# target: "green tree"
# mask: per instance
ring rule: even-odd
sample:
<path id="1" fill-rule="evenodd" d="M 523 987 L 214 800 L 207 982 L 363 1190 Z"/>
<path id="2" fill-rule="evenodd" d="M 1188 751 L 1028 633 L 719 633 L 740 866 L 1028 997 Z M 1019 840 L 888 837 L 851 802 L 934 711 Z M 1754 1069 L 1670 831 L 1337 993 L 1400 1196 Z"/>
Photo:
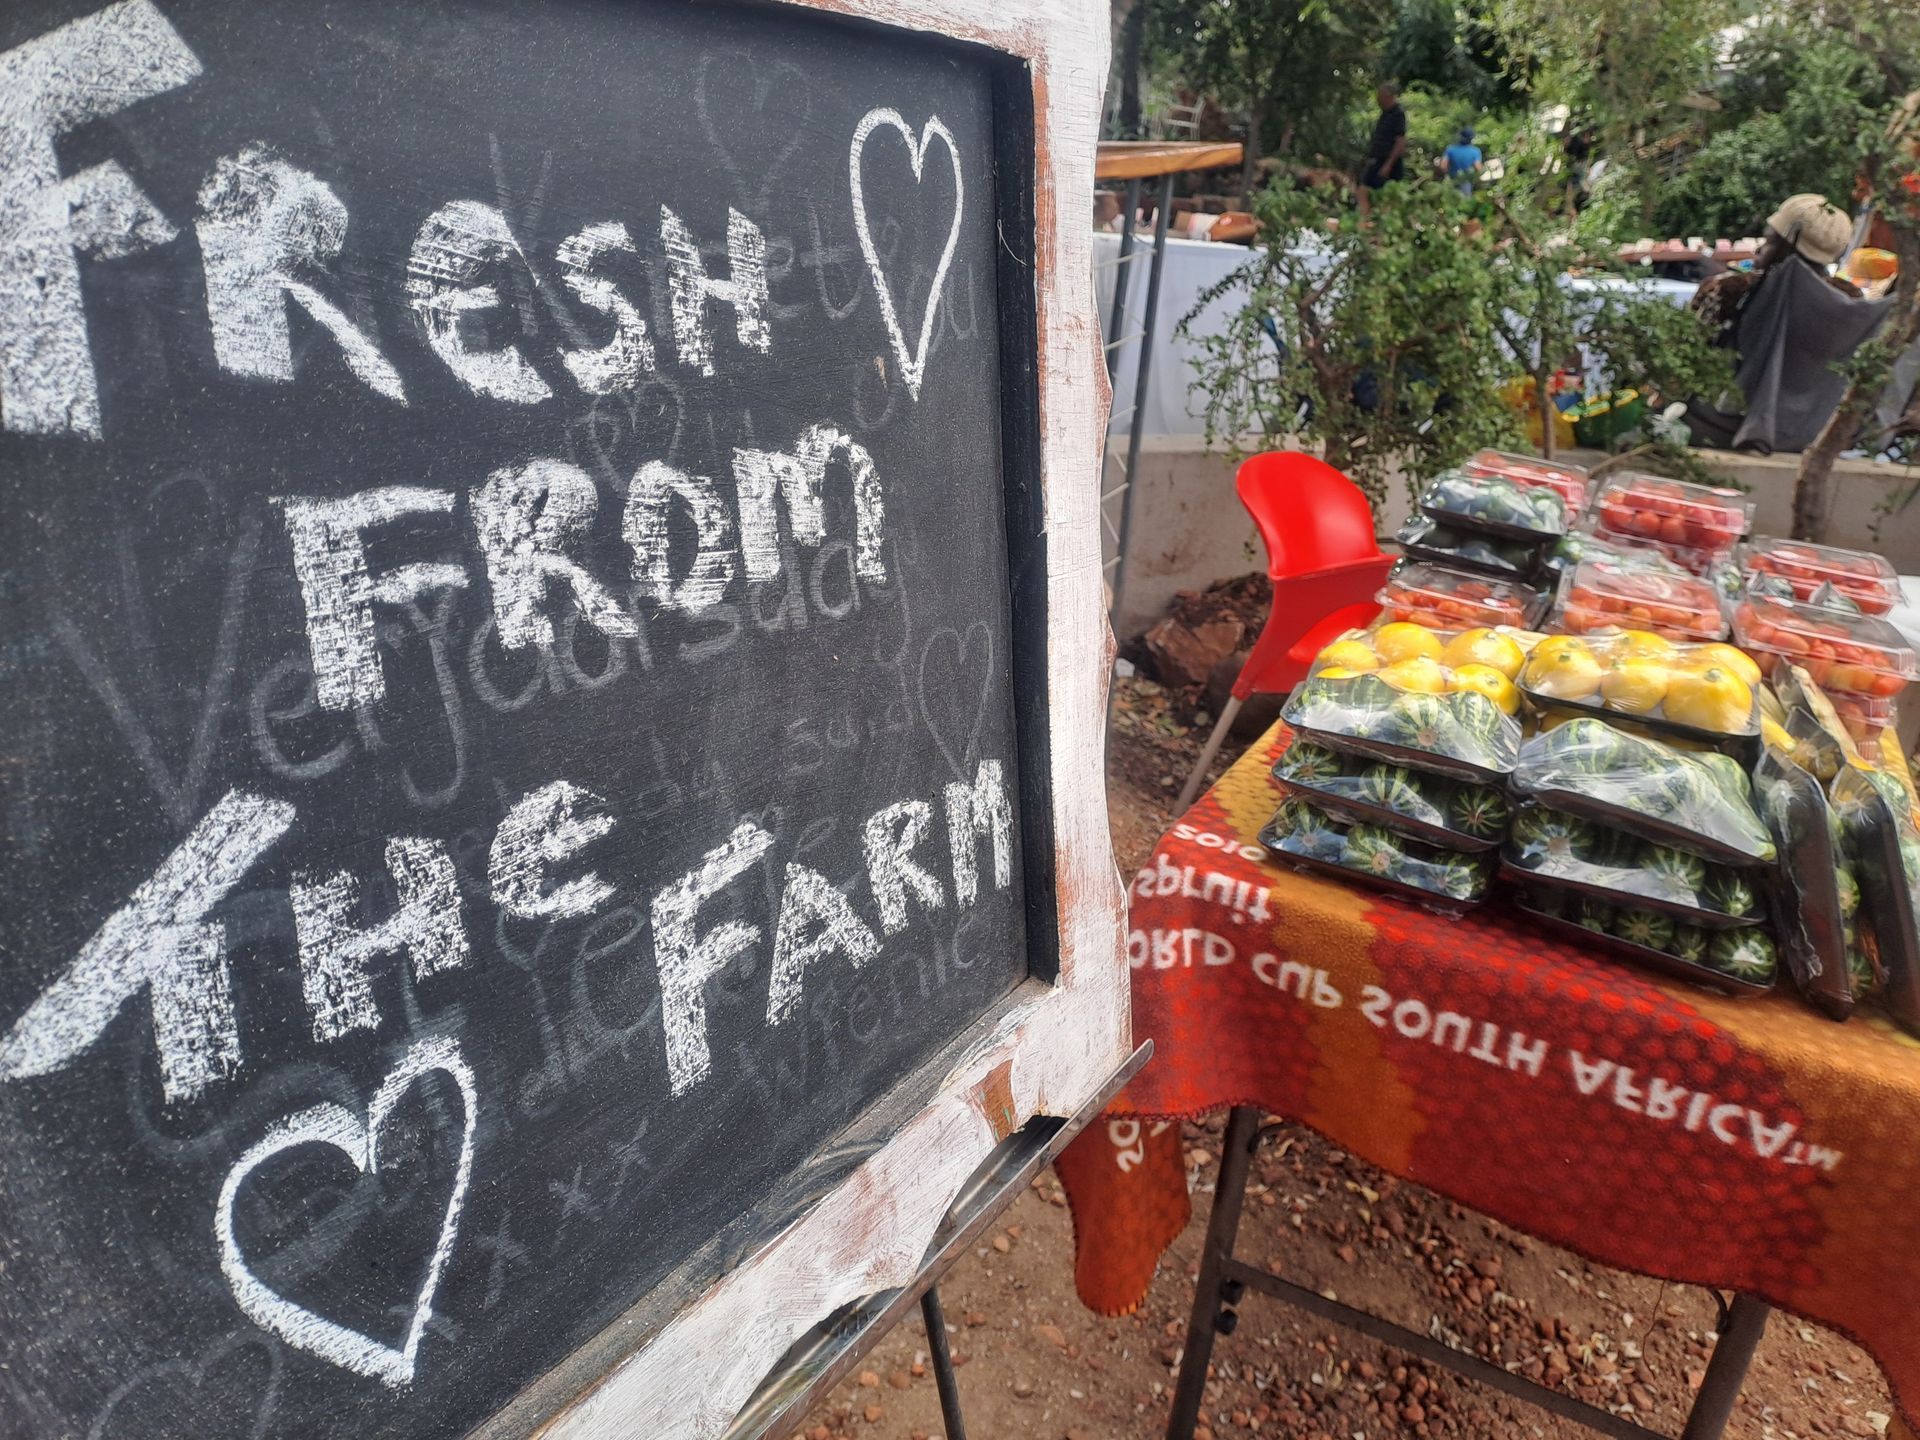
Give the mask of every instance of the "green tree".
<path id="1" fill-rule="evenodd" d="M 1710 84 L 1719 34 L 1739 16 L 1738 0 L 1675 0 L 1671 3 L 1623 0 L 1491 0 L 1491 20 L 1516 63 L 1536 73 L 1532 91 L 1537 97 L 1562 101 L 1592 125 L 1608 158 L 1635 171 L 1643 226 L 1653 222 L 1663 141 L 1686 124 L 1691 116 L 1679 106 Z"/>
<path id="2" fill-rule="evenodd" d="M 1254 209 L 1264 226 L 1264 247 L 1204 297 L 1203 307 L 1222 295 L 1236 296 L 1239 309 L 1223 334 L 1182 333 L 1201 350 L 1198 387 L 1205 393 L 1208 442 L 1236 449 L 1251 436 L 1265 449 L 1292 439 L 1322 445 L 1325 456 L 1380 504 L 1394 471 L 1421 478 L 1481 446 L 1514 441 L 1514 415 L 1498 393 L 1510 369 L 1494 331 L 1499 296 L 1489 239 L 1462 223 L 1461 198 L 1447 186 L 1409 181 L 1380 191 L 1367 227 L 1325 218 L 1345 208 L 1338 193 L 1269 186 L 1255 197 Z"/>
<path id="3" fill-rule="evenodd" d="M 1782 198 L 1795 193 L 1816 192 L 1845 207 L 1861 166 L 1861 137 L 1884 128 L 1886 115 L 1901 92 L 1877 64 L 1847 36 L 1800 16 L 1779 14 L 1736 46 L 1730 79 L 1716 92 L 1723 109 L 1708 120 L 1709 139 L 1660 190 L 1655 215 L 1656 234 L 1755 235 Z"/>
<path id="4" fill-rule="evenodd" d="M 1502 110 L 1521 103 L 1523 77 L 1484 5 L 1453 0 L 1400 0 L 1392 31 L 1386 39 L 1379 69 L 1408 86 L 1421 85 L 1437 96 L 1455 97 L 1471 110 Z"/>
<path id="5" fill-rule="evenodd" d="M 1174 58 L 1189 84 L 1227 110 L 1247 115 L 1246 151 L 1240 189 L 1243 197 L 1251 197 L 1261 158 L 1270 153 L 1292 153 L 1299 135 L 1323 130 L 1345 116 L 1355 95 L 1371 83 L 1380 46 L 1393 20 L 1392 0 L 1155 0 L 1149 21 L 1150 45 Z"/>

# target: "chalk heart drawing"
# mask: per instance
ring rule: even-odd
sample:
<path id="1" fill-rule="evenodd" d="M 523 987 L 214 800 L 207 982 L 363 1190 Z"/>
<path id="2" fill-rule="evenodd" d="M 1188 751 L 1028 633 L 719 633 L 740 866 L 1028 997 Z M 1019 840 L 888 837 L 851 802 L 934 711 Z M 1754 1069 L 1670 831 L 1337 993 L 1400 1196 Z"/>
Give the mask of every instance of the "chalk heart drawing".
<path id="1" fill-rule="evenodd" d="M 960 234 L 964 192 L 957 146 L 949 130 L 937 116 L 929 118 L 916 138 L 901 115 L 891 108 L 874 108 L 857 125 L 850 150 L 850 176 L 855 224 L 860 246 L 871 273 L 887 330 L 909 391 L 916 403 L 919 397 L 937 311 Z M 876 250 L 867 213 L 862 174 L 863 154 L 869 137 L 880 128 L 896 129 L 907 144 L 912 171 L 917 183 L 923 180 L 928 149 L 935 136 L 943 142 L 954 172 L 954 213 L 924 309 L 916 350 L 910 350 L 900 320 L 899 309 Z"/>
<path id="2" fill-rule="evenodd" d="M 992 633 L 985 622 L 976 621 L 963 633 L 948 627 L 933 632 L 922 650 L 918 672 L 920 712 L 944 759 L 957 778 L 968 779 L 967 764 L 977 757 L 979 738 L 986 714 L 988 693 L 993 673 Z"/>
<path id="3" fill-rule="evenodd" d="M 251 1320 L 296 1347 L 396 1389 L 412 1383 L 417 1354 L 443 1270 L 452 1251 L 471 1174 L 477 1115 L 477 1090 L 473 1074 L 452 1041 L 441 1038 L 416 1043 L 381 1084 L 363 1121 L 339 1105 L 324 1102 L 281 1120 L 240 1157 L 227 1176 L 219 1197 L 216 1224 L 222 1267 L 237 1303 Z M 422 1077 L 437 1070 L 451 1076 L 461 1092 L 464 1110 L 463 1136 L 454 1181 L 437 1242 L 419 1290 L 403 1343 L 397 1349 L 321 1316 L 270 1289 L 249 1269 L 234 1232 L 234 1207 L 241 1184 L 264 1163 L 290 1149 L 309 1144 L 328 1145 L 343 1152 L 363 1174 L 376 1175 L 382 1126 L 402 1097 Z"/>

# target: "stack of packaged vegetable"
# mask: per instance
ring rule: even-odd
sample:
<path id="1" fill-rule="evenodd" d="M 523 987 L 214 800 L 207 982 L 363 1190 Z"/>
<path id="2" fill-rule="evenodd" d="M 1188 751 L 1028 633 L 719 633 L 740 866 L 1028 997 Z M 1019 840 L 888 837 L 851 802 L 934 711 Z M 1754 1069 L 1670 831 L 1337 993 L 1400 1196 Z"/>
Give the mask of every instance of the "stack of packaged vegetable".
<path id="1" fill-rule="evenodd" d="M 1776 949 L 1765 908 L 1777 846 L 1756 811 L 1748 775 L 1736 757 L 1715 750 L 1685 752 L 1650 736 L 1632 735 L 1597 717 L 1578 717 L 1542 731 L 1524 744 L 1510 781 L 1518 807 L 1503 864 L 1522 885 L 1522 907 L 1551 925 L 1589 931 L 1640 962 L 1722 991 L 1765 991 L 1774 981 Z"/>
<path id="2" fill-rule="evenodd" d="M 1391 620 L 1368 631 L 1351 633 L 1324 649 L 1282 712 L 1295 736 L 1273 773 L 1289 793 L 1260 837 L 1271 853 L 1298 866 L 1362 880 L 1445 912 L 1484 900 L 1493 878 L 1495 850 L 1506 833 L 1509 805 L 1502 783 L 1519 755 L 1521 702 L 1514 681 L 1526 660 L 1526 633 L 1485 627 L 1449 632 Z"/>
<path id="3" fill-rule="evenodd" d="M 1754 507 L 1740 492 L 1627 473 L 1593 484 L 1580 469 L 1486 451 L 1428 484 L 1401 539 L 1407 556 L 1379 593 L 1380 620 L 1327 646 L 1283 712 L 1296 737 L 1273 771 L 1287 796 L 1260 838 L 1275 855 L 1301 867 L 1358 879 L 1451 913 L 1484 899 L 1498 876 L 1517 887 L 1523 911 L 1649 966 L 1732 995 L 1767 992 L 1783 970 L 1807 1001 L 1837 1019 L 1871 999 L 1920 1036 L 1920 807 L 1891 738 L 1895 698 L 1920 675 L 1920 658 L 1881 617 L 1900 600 L 1896 576 L 1878 556 L 1762 536 L 1743 544 Z"/>
<path id="4" fill-rule="evenodd" d="M 1590 483 L 1581 468 L 1483 450 L 1459 468 L 1443 472 L 1423 489 L 1415 516 L 1399 531 L 1399 542 L 1410 557 L 1528 584 L 1540 574 L 1547 552 L 1568 533 L 1571 522 L 1586 506 Z"/>
<path id="5" fill-rule="evenodd" d="M 1754 774 L 1764 807 L 1784 850 L 1780 892 L 1783 954 L 1796 987 L 1811 1004 L 1836 1020 L 1845 1020 L 1861 1003 L 1881 1006 L 1908 1033 L 1920 1035 L 1920 811 L 1896 746 L 1891 751 L 1893 769 L 1878 763 L 1876 748 L 1861 752 L 1803 669 L 1785 673 L 1779 688 L 1785 723 L 1767 723 L 1768 748 Z"/>
<path id="6" fill-rule="evenodd" d="M 1773 983 L 1776 949 L 1763 902 L 1778 849 L 1756 809 L 1743 758 L 1758 749 L 1760 670 L 1749 657 L 1723 643 L 1679 644 L 1645 630 L 1598 636 L 1549 635 L 1535 647 L 1518 683 L 1539 720 L 1510 777 L 1517 812 L 1503 864 L 1523 888 L 1522 906 L 1550 925 L 1588 930 L 1636 960 L 1723 991 L 1763 991 Z"/>

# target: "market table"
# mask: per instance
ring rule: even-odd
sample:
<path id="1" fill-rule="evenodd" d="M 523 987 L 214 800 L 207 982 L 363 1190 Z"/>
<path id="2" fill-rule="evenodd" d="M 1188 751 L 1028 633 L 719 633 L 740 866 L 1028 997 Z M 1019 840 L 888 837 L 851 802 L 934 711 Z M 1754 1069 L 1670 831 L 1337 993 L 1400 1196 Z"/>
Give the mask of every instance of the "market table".
<path id="1" fill-rule="evenodd" d="M 1920 1048 L 1877 1017 L 1830 1023 L 1786 995 L 1729 1000 L 1648 974 L 1536 928 L 1499 900 L 1457 919 L 1273 864 L 1256 839 L 1282 795 L 1269 773 L 1289 737 L 1276 725 L 1167 834 L 1131 888 L 1134 1035 L 1155 1042 L 1156 1059 L 1059 1163 L 1076 1221 L 1076 1284 L 1085 1303 L 1105 1315 L 1137 1307 L 1160 1255 L 1190 1218 L 1179 1126 L 1151 1124 L 1233 1107 L 1243 1141 L 1259 1109 L 1306 1124 L 1377 1167 L 1600 1264 L 1747 1296 L 1721 1334 L 1751 1349 L 1769 1304 L 1840 1330 L 1877 1358 L 1909 1427 L 1920 1382 Z M 1201 1282 L 1219 1281 L 1218 1255 L 1208 1255 Z"/>

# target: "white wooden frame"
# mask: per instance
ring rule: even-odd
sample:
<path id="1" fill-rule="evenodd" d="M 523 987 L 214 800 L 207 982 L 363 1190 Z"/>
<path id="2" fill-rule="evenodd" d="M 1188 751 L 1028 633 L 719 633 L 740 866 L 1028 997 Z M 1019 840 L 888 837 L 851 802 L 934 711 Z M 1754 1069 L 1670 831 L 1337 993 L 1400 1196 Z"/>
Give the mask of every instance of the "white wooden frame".
<path id="1" fill-rule="evenodd" d="M 709 1439 L 722 1433 L 785 1351 L 811 1328 L 849 1302 L 909 1283 L 964 1183 L 1006 1135 L 1037 1115 L 1071 1116 L 1091 1099 L 1131 1053 L 1123 892 L 1110 847 L 1104 778 L 1105 701 L 1112 654 L 1101 581 L 1097 462 L 1110 401 L 1091 284 L 1089 203 L 1109 46 L 1107 5 L 1101 0 L 784 0 L 790 3 L 989 47 L 1025 62 L 1032 76 L 1040 472 L 1045 514 L 1047 672 L 1060 967 L 1056 983 L 1030 978 L 997 1013 L 953 1048 L 935 1100 L 912 1114 L 844 1181 L 649 1336 L 642 1314 L 617 1323 L 586 1353 L 606 1359 L 590 1376 L 562 1366 L 507 1412 L 523 1423 L 481 1427 L 484 1436 L 535 1421 L 544 1440 Z M 901 1087 L 924 1093 L 924 1073 Z"/>

